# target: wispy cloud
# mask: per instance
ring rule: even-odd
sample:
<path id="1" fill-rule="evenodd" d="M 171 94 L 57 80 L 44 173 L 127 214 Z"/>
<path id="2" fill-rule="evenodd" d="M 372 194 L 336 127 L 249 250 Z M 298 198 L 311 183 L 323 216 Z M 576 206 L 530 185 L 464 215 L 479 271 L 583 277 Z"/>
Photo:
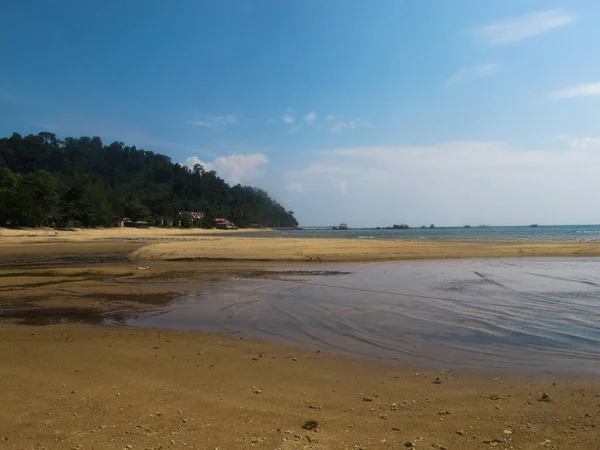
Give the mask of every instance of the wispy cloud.
<path id="1" fill-rule="evenodd" d="M 235 115 L 221 115 L 219 116 L 208 116 L 204 118 L 197 120 L 191 120 L 186 122 L 186 123 L 197 126 L 209 128 L 224 128 L 228 125 L 240 123 Z"/>
<path id="2" fill-rule="evenodd" d="M 490 44 L 497 45 L 512 43 L 533 37 L 552 30 L 566 26 L 574 22 L 578 19 L 578 15 L 565 10 L 555 9 L 533 13 L 498 21 L 481 27 L 474 30 L 474 34 L 477 38 L 481 39 Z"/>
<path id="3" fill-rule="evenodd" d="M 302 129 L 302 125 L 301 124 L 297 124 L 292 126 L 286 131 L 291 134 L 292 134 L 296 133 Z"/>
<path id="4" fill-rule="evenodd" d="M 333 115 L 329 115 L 325 117 L 325 120 L 330 120 L 328 121 L 335 120 L 335 116 Z"/>
<path id="5" fill-rule="evenodd" d="M 600 149 L 600 137 L 585 136 L 581 137 L 575 137 L 567 135 L 561 135 L 556 138 L 567 143 L 570 148 L 574 150 L 581 150 Z"/>
<path id="6" fill-rule="evenodd" d="M 446 84 L 448 86 L 453 86 L 457 84 L 478 78 L 493 75 L 499 72 L 502 68 L 501 64 L 493 63 L 486 64 L 476 65 L 462 69 L 457 72 L 449 78 L 447 79 Z"/>
<path id="7" fill-rule="evenodd" d="M 415 226 L 432 223 L 461 225 L 467 223 L 512 224 L 572 222 L 594 223 L 594 198 L 588 194 L 600 190 L 600 178 L 594 175 L 600 162 L 600 151 L 595 151 L 596 138 L 590 136 L 571 141 L 560 149 L 516 148 L 501 142 L 445 142 L 421 146 L 380 146 L 331 149 L 313 153 L 310 164 L 282 174 L 282 185 L 289 188 L 281 193 L 306 224 L 349 222 L 354 226 L 375 226 L 405 222 Z M 349 215 L 341 206 L 346 202 L 362 211 L 360 215 Z M 301 184 L 302 194 L 288 192 Z M 319 202 L 313 200 L 318 194 Z"/>
<path id="8" fill-rule="evenodd" d="M 600 82 L 595 83 L 581 84 L 564 89 L 552 92 L 553 97 L 558 98 L 569 98 L 587 96 L 593 96 L 600 95 Z"/>
<path id="9" fill-rule="evenodd" d="M 317 118 L 317 113 L 314 111 L 312 111 L 305 115 L 304 120 L 309 124 L 314 124 Z"/>
<path id="10" fill-rule="evenodd" d="M 295 119 L 291 114 L 286 114 L 281 117 L 282 121 L 286 124 L 291 124 L 295 123 L 296 120 Z"/>
<path id="11" fill-rule="evenodd" d="M 263 178 L 266 166 L 270 161 L 263 153 L 256 153 L 247 155 L 241 154 L 217 157 L 211 162 L 205 162 L 196 156 L 187 157 L 185 161 L 190 168 L 197 164 L 202 165 L 207 171 L 214 170 L 228 182 L 233 184 L 244 183 Z"/>
<path id="12" fill-rule="evenodd" d="M 369 122 L 364 121 L 360 119 L 353 119 L 345 122 L 343 121 L 338 121 L 333 124 L 329 129 L 329 131 L 334 132 L 340 132 L 345 129 L 354 129 L 360 126 L 368 126 Z"/>

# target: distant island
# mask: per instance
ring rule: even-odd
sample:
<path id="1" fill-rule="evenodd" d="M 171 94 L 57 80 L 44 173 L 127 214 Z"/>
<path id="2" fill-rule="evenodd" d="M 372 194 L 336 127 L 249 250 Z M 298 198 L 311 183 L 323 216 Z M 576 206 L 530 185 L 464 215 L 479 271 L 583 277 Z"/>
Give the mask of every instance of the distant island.
<path id="1" fill-rule="evenodd" d="M 191 168 L 173 162 L 167 156 L 127 146 L 118 141 L 106 146 L 99 137 L 68 137 L 62 140 L 52 133 L 43 132 L 23 137 L 16 132 L 9 138 L 0 138 L 0 226 L 17 227 L 32 227 L 45 226 L 64 227 L 123 226 L 146 227 L 150 225 L 234 229 L 238 227 L 296 227 L 298 223 L 292 211 L 287 210 L 263 190 L 251 186 L 229 185 L 213 171 L 208 171 L 199 164 Z"/>
<path id="2" fill-rule="evenodd" d="M 383 229 L 387 230 L 394 229 L 410 229 L 410 227 L 406 224 L 399 224 L 401 225 L 394 224 L 394 225 L 386 227 L 378 227 L 375 229 Z"/>

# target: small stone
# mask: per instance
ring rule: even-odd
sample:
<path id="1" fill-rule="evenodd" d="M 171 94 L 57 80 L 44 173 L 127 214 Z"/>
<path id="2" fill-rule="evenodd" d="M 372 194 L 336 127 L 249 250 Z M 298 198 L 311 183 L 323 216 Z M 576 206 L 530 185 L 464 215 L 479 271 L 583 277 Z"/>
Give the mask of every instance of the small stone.
<path id="1" fill-rule="evenodd" d="M 456 430 L 456 434 L 463 436 L 465 435 L 465 432 L 464 431 L 459 429 L 460 430 Z"/>
<path id="2" fill-rule="evenodd" d="M 537 400 L 541 402 L 545 402 L 549 403 L 551 401 L 550 397 L 547 393 L 543 393 L 539 399 Z"/>
<path id="3" fill-rule="evenodd" d="M 363 397 L 362 400 L 366 402 L 372 402 L 373 400 L 372 398 L 368 397 Z"/>
<path id="4" fill-rule="evenodd" d="M 128 449 L 132 449 L 133 448 L 132 445 L 126 445 L 125 448 Z"/>
<path id="5" fill-rule="evenodd" d="M 441 381 L 439 377 L 436 377 L 436 380 L 432 381 L 433 384 L 441 384 Z"/>

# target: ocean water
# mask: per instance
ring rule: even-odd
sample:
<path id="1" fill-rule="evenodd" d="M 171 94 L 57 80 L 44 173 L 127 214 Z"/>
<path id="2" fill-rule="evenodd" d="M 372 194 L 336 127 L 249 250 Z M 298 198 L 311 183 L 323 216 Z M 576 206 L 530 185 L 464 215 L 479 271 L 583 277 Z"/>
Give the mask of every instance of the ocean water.
<path id="1" fill-rule="evenodd" d="M 322 265 L 322 269 L 350 272 L 336 276 L 316 276 L 294 275 L 282 280 L 237 279 L 210 283 L 179 285 L 187 292 L 168 305 L 149 312 L 127 316 L 124 322 L 128 326 L 239 333 L 239 336 L 295 345 L 311 349 L 357 356 L 382 358 L 387 361 L 433 367 L 554 373 L 571 372 L 600 373 L 600 258 L 524 258 L 514 259 L 391 262 L 362 264 Z"/>
<path id="2" fill-rule="evenodd" d="M 523 226 L 508 226 L 479 228 L 475 226 L 471 228 L 456 227 L 420 228 L 401 230 L 354 229 L 346 230 L 298 230 L 250 233 L 254 236 L 265 237 L 275 236 L 288 237 L 360 239 L 448 241 L 505 241 L 538 242 L 572 241 L 585 242 L 600 241 L 600 225 L 561 225 L 559 226 L 541 226 L 537 227 Z"/>

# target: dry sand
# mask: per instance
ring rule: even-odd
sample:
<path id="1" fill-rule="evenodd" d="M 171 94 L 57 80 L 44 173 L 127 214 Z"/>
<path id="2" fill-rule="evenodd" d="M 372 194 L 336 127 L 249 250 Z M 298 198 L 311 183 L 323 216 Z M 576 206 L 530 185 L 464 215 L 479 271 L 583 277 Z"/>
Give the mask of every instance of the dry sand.
<path id="1" fill-rule="evenodd" d="M 385 366 L 370 361 L 353 360 L 261 343 L 241 341 L 236 336 L 102 328 L 82 325 L 60 325 L 36 328 L 4 324 L 0 328 L 0 346 L 2 407 L 0 411 L 0 447 L 8 449 L 153 449 L 188 448 L 211 449 L 397 449 L 401 448 L 450 449 L 520 448 L 525 449 L 597 449 L 600 445 L 599 382 L 544 378 L 524 379 L 502 374 L 428 371 L 413 368 Z M 301 426 L 313 420 L 318 422 L 317 432 L 304 430 Z M 550 396 L 550 402 L 538 401 L 544 392 Z"/>
<path id="2" fill-rule="evenodd" d="M 600 243 L 555 242 L 551 243 L 472 242 L 435 242 L 389 241 L 337 239 L 282 238 L 212 237 L 189 242 L 170 242 L 150 244 L 135 251 L 129 256 L 135 260 L 229 259 L 234 260 L 250 260 L 332 262 L 388 260 L 465 258 L 490 257 L 575 256 L 600 256 Z"/>
<path id="3" fill-rule="evenodd" d="M 13 319 L 0 319 L 0 449 L 168 449 L 172 448 L 229 449 L 409 449 L 600 449 L 600 382 L 588 379 L 565 380 L 534 374 L 524 377 L 493 373 L 445 372 L 382 365 L 374 361 L 356 360 L 256 342 L 241 341 L 237 336 L 122 329 L 80 324 L 63 324 L 40 327 L 17 325 Z M 293 260 L 331 260 L 423 258 L 467 256 L 600 255 L 600 246 L 593 244 L 555 244 L 389 243 L 315 239 L 289 239 L 222 237 L 167 230 L 94 230 L 90 232 L 18 231 L 3 230 L 0 239 L 0 313 L 10 307 L 44 308 L 50 318 L 68 317 L 90 323 L 99 323 L 103 311 L 121 308 L 147 308 L 170 299 L 177 291 L 160 285 L 157 281 L 193 281 L 234 276 L 263 276 L 262 268 L 280 267 L 283 263 L 257 263 L 249 261 L 137 261 L 141 259 L 215 258 Z M 312 420 L 318 421 L 317 431 L 302 430 L 303 423 Z M 26 313 L 12 317 L 35 324 L 35 315 Z M 551 401 L 537 401 L 545 391 Z"/>

